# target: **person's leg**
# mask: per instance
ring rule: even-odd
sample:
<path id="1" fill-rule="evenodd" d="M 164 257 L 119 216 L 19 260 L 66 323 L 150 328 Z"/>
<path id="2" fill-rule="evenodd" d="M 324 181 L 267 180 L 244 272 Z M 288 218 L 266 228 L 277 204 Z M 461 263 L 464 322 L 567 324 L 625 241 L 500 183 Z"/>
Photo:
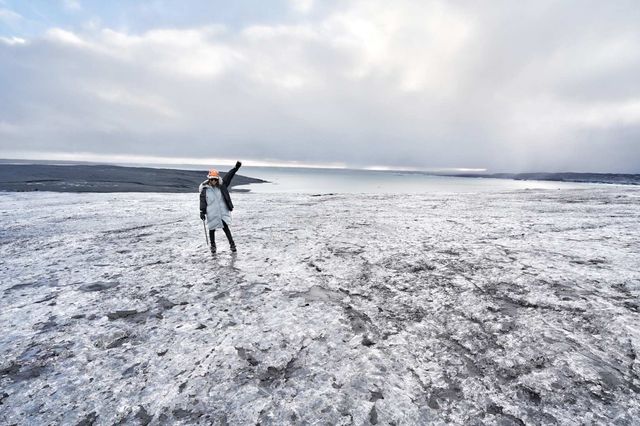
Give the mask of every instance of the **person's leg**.
<path id="1" fill-rule="evenodd" d="M 215 234 L 215 229 L 211 230 L 209 230 L 210 243 L 211 247 L 211 251 L 214 252 L 216 251 Z"/>
<path id="2" fill-rule="evenodd" d="M 223 221 L 223 230 L 229 242 L 231 251 L 234 252 L 236 251 L 236 247 L 231 233 L 230 229 L 227 224 Z"/>

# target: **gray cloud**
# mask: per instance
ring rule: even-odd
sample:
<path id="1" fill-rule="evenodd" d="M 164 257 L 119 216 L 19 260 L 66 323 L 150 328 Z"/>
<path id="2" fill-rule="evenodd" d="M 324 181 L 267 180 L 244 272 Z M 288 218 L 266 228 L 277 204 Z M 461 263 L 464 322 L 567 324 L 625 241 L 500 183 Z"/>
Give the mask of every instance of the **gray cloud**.
<path id="1" fill-rule="evenodd" d="M 530 170 L 640 171 L 640 146 L 640 11 L 633 1 L 541 1 L 524 4 L 503 1 L 481 2 L 354 1 L 335 4 L 319 13 L 311 2 L 294 2 L 299 18 L 276 24 L 249 25 L 238 29 L 219 25 L 132 33 L 99 27 L 71 31 L 53 28 L 43 35 L 20 42 L 0 38 L 0 156 L 18 152 L 77 152 L 174 157 L 268 159 L 276 161 L 337 162 L 351 166 L 474 167 L 513 171 Z"/>

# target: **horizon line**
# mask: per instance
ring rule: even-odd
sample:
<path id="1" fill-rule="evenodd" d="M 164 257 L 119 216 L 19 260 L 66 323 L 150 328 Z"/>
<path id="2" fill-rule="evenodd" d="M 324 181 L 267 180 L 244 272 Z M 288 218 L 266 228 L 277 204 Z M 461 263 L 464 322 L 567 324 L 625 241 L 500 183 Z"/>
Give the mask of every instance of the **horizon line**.
<path id="1" fill-rule="evenodd" d="M 0 160 L 5 161 L 34 161 L 92 163 L 119 165 L 193 166 L 234 165 L 237 160 L 220 157 L 216 158 L 212 157 L 201 159 L 189 157 L 169 157 L 134 155 L 103 154 L 87 153 L 48 153 L 38 154 L 14 152 Z M 336 162 L 320 162 L 288 161 L 266 159 L 262 160 L 248 159 L 250 160 L 242 160 L 243 166 L 248 167 L 299 168 L 380 171 L 428 172 L 437 173 L 480 173 L 487 172 L 487 168 L 455 167 L 416 167 L 377 165 L 359 166 L 353 166 L 346 163 Z"/>

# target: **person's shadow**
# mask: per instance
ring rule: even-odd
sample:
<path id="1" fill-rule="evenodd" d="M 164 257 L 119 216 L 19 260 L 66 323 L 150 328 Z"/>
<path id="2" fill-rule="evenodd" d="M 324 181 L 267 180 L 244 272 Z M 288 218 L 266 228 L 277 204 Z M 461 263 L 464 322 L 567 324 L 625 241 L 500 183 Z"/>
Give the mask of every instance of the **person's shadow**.
<path id="1" fill-rule="evenodd" d="M 230 272 L 237 274 L 241 270 L 236 266 L 237 256 L 237 252 L 230 252 L 227 258 L 227 253 L 222 253 L 216 252 L 218 253 L 212 253 L 212 257 L 216 262 L 219 268 L 224 269 Z"/>
<path id="2" fill-rule="evenodd" d="M 227 268 L 234 271 L 238 271 L 240 270 L 236 267 L 237 253 L 238 252 L 231 252 L 229 256 L 229 259 L 227 264 Z"/>

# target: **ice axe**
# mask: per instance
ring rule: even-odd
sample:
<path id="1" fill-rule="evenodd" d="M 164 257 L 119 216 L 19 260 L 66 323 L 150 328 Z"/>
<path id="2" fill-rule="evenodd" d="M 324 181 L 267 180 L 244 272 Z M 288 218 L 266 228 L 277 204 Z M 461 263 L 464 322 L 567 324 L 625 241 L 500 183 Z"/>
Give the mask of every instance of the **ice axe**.
<path id="1" fill-rule="evenodd" d="M 205 219 L 202 219 L 205 235 L 206 240 L 207 244 L 208 247 L 209 245 L 209 241 L 208 234 L 206 226 Z"/>

